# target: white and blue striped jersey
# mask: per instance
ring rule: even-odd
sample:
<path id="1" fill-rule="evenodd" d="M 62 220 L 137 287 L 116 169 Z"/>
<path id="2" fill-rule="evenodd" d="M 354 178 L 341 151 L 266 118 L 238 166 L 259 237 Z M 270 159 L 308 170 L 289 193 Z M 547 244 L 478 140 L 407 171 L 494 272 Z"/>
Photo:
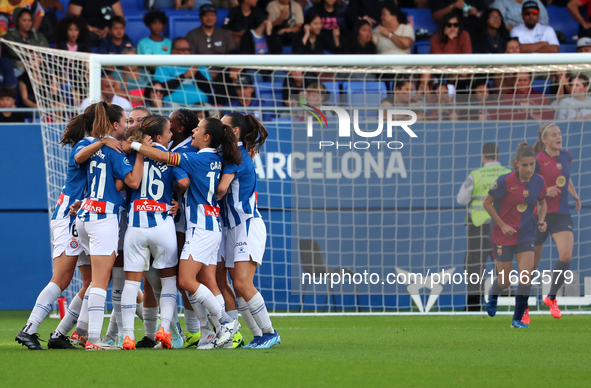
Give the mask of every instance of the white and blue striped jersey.
<path id="1" fill-rule="evenodd" d="M 242 157 L 242 161 L 241 165 L 227 164 L 224 165 L 222 174 L 235 174 L 234 179 L 230 185 L 226 194 L 220 202 L 221 211 L 220 214 L 223 226 L 232 228 L 253 217 L 261 217 L 257 207 L 256 178 L 256 173 L 253 161 L 241 141 L 238 145 L 241 151 Z"/>
<path id="2" fill-rule="evenodd" d="M 172 147 L 173 142 L 171 141 L 169 145 L 170 152 L 175 152 L 180 154 L 190 152 L 199 152 L 198 148 L 192 146 L 191 143 L 193 139 L 190 135 L 189 137 L 184 140 L 178 144 L 173 148 Z M 177 225 L 179 229 L 186 230 L 186 226 L 185 213 L 184 207 L 185 197 L 178 199 L 178 203 L 179 207 L 176 215 L 174 218 L 175 225 Z"/>
<path id="3" fill-rule="evenodd" d="M 121 210 L 126 205 L 121 193 L 117 190 L 114 179 L 125 180 L 125 176 L 133 170 L 128 158 L 123 154 L 104 146 L 93 154 L 88 162 L 87 175 L 87 180 L 88 190 L 85 198 L 78 213 L 78 217 L 83 221 L 90 221 L 108 218 L 119 215 Z"/>
<path id="4" fill-rule="evenodd" d="M 69 211 L 73 203 L 84 198 L 87 183 L 86 176 L 86 162 L 79 164 L 75 162 L 75 156 L 85 147 L 89 145 L 94 141 L 94 137 L 85 137 L 73 146 L 68 159 L 68 167 L 65 185 L 63 187 L 51 219 L 62 219 L 70 216 Z"/>
<path id="5" fill-rule="evenodd" d="M 216 197 L 216 192 L 219 181 L 222 168 L 222 158 L 215 149 L 209 148 L 205 148 L 196 153 L 188 152 L 180 155 L 179 166 L 187 173 L 190 180 L 190 186 L 185 196 L 185 214 L 187 225 L 187 230 L 194 227 L 207 230 L 216 231 L 221 231 L 219 219 L 219 209 Z"/>
<path id="6" fill-rule="evenodd" d="M 127 221 L 129 226 L 145 228 L 160 225 L 165 221 L 172 204 L 173 188 L 173 182 L 187 177 L 185 171 L 177 167 L 169 166 L 165 163 L 158 162 L 148 158 L 144 158 L 144 166 L 141 184 L 137 190 L 132 191 L 127 211 L 128 213 Z M 153 146 L 166 152 L 167 148 L 155 142 Z M 136 154 L 129 158 L 131 164 L 135 163 Z"/>

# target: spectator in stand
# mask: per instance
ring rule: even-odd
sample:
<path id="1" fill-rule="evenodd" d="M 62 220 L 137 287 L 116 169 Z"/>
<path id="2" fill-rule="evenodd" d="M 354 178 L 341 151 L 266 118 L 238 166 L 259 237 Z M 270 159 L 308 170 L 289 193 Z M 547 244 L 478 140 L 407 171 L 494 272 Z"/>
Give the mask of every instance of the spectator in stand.
<path id="1" fill-rule="evenodd" d="M 531 86 L 531 75 L 526 72 L 521 72 L 516 74 L 514 88 L 504 91 L 505 94 L 501 96 L 501 104 L 510 106 L 509 108 L 499 111 L 497 119 L 503 121 L 526 120 L 553 120 L 555 113 L 551 110 L 545 110 L 542 108 L 527 108 L 530 106 L 537 106 L 550 105 L 550 101 L 542 94 L 534 90 Z"/>
<path id="2" fill-rule="evenodd" d="M 144 99 L 144 105 L 148 108 L 155 111 L 161 115 L 167 116 L 170 112 L 161 110 L 166 109 L 173 110 L 173 105 L 169 102 L 163 101 L 165 93 L 162 83 L 158 82 L 154 82 L 152 86 L 147 86 L 143 97 Z"/>
<path id="3" fill-rule="evenodd" d="M 381 14 L 381 25 L 378 24 L 373 31 L 372 38 L 379 54 L 410 54 L 410 47 L 414 44 L 415 36 L 412 25 L 407 24 L 406 14 L 402 13 L 396 5 L 390 5 L 383 8 Z"/>
<path id="4" fill-rule="evenodd" d="M 458 18 L 455 14 L 450 12 L 440 20 L 438 27 L 438 32 L 432 37 L 430 43 L 431 43 L 430 54 L 472 54 L 472 48 L 469 34 L 463 30 Z"/>
<path id="5" fill-rule="evenodd" d="M 32 84 L 31 80 L 28 73 L 24 71 L 18 78 L 18 88 L 21 99 L 20 107 L 28 108 L 38 108 L 35 93 Z"/>
<path id="6" fill-rule="evenodd" d="M 118 82 L 110 75 L 106 75 L 101 78 L 101 87 L 102 101 L 103 101 L 109 104 L 113 104 L 121 106 L 124 110 L 128 111 L 132 109 L 131 103 L 125 98 L 121 97 L 116 94 L 120 87 Z M 87 107 L 90 105 L 90 98 L 87 97 L 83 100 L 79 109 L 83 111 Z"/>
<path id="7" fill-rule="evenodd" d="M 119 0 L 71 0 L 68 6 L 68 15 L 73 16 L 80 16 L 87 25 L 90 32 L 90 42 L 91 46 L 97 46 L 101 39 L 107 38 L 109 31 L 109 23 L 114 16 L 124 17 L 122 6 Z"/>
<path id="8" fill-rule="evenodd" d="M 473 106 L 479 106 L 476 108 L 471 109 L 459 113 L 459 120 L 482 121 L 487 121 L 489 117 L 489 112 L 495 112 L 494 107 L 492 110 L 485 107 L 488 105 L 497 105 L 498 95 L 490 94 L 488 79 L 477 79 L 472 83 L 472 87 L 468 105 Z"/>
<path id="9" fill-rule="evenodd" d="M 320 34 L 324 37 L 324 40 L 329 40 L 332 38 L 333 30 L 339 29 L 341 34 L 341 39 L 344 38 L 343 30 L 339 25 L 339 19 L 342 20 L 344 11 L 344 7 L 336 2 L 336 0 L 320 0 L 314 5 L 314 9 L 320 17 L 322 22 L 322 30 Z"/>
<path id="10" fill-rule="evenodd" d="M 287 76 L 284 80 L 282 88 L 282 97 L 283 105 L 295 107 L 302 105 L 305 100 L 304 93 L 307 86 L 317 81 L 314 78 L 307 75 L 300 70 L 293 70 L 288 72 Z"/>
<path id="11" fill-rule="evenodd" d="M 488 10 L 488 6 L 485 0 L 429 0 L 429 7 L 431 10 L 433 20 L 439 22 L 447 13 L 451 12 L 455 14 L 466 31 L 472 36 L 478 31 L 481 24 L 481 16 Z"/>
<path id="12" fill-rule="evenodd" d="M 346 24 L 348 29 L 351 31 L 355 24 L 358 20 L 363 19 L 370 21 L 374 26 L 381 18 L 382 8 L 397 4 L 396 0 L 350 0 L 346 8 L 345 15 Z"/>
<path id="13" fill-rule="evenodd" d="M 567 7 L 572 17 L 579 25 L 578 38 L 587 37 L 591 37 L 591 0 L 570 0 L 567 5 Z M 587 10 L 585 18 L 581 15 L 580 8 L 587 5 Z"/>
<path id="14" fill-rule="evenodd" d="M 38 32 L 45 14 L 44 9 L 37 0 L 5 0 L 0 2 L 0 37 L 2 37 L 10 30 L 15 29 L 13 12 L 18 8 L 25 8 L 31 10 L 33 21 L 33 26 Z"/>
<path id="15" fill-rule="evenodd" d="M 16 94 L 14 88 L 5 86 L 0 88 L 0 108 L 5 109 L 16 109 L 15 100 Z M 25 122 L 26 116 L 19 112 L 5 111 L 0 113 L 0 123 L 12 123 Z"/>
<path id="16" fill-rule="evenodd" d="M 230 32 L 215 26 L 217 18 L 217 9 L 210 4 L 204 4 L 199 9 L 199 17 L 201 22 L 201 26 L 192 30 L 187 33 L 186 38 L 191 47 L 191 53 L 196 54 L 229 54 L 235 47 L 234 40 Z"/>
<path id="17" fill-rule="evenodd" d="M 407 77 L 400 77 L 395 80 L 394 93 L 380 102 L 380 107 L 391 107 L 411 109 L 417 115 L 417 120 L 424 120 L 425 116 L 424 110 L 416 109 L 418 106 L 422 105 L 422 101 L 417 101 L 412 98 L 416 92 L 414 81 Z M 397 119 L 406 120 L 406 115 L 403 117 L 397 117 Z"/>
<path id="18" fill-rule="evenodd" d="M 218 106 L 229 105 L 231 99 L 237 97 L 236 88 L 235 86 L 238 78 L 241 74 L 243 68 L 236 68 L 228 67 L 216 77 L 216 82 L 213 83 L 212 103 Z"/>
<path id="19" fill-rule="evenodd" d="M 9 59 L 0 56 L 0 87 L 8 87 L 17 88 L 17 79 L 15 75 L 14 67 L 12 63 Z M 1 47 L 0 52 L 1 54 Z"/>
<path id="20" fill-rule="evenodd" d="M 572 89 L 571 96 L 563 98 L 558 104 L 557 120 L 587 120 L 591 119 L 591 98 L 588 94 L 589 86 L 589 81 L 588 77 L 582 74 L 576 76 L 571 78 L 570 83 Z"/>
<path id="21" fill-rule="evenodd" d="M 327 51 L 335 53 L 340 50 L 340 29 L 336 29 L 332 30 L 332 39 L 326 38 L 321 34 L 322 28 L 322 21 L 315 9 L 311 9 L 305 14 L 303 32 L 299 33 L 293 43 L 293 54 L 315 54 L 322 55 Z"/>
<path id="22" fill-rule="evenodd" d="M 187 105 L 191 105 L 208 101 L 207 95 L 212 93 L 211 82 L 211 76 L 206 68 L 194 66 L 189 67 L 185 66 L 161 66 L 156 69 L 153 80 L 162 84 L 165 90 L 171 93 L 164 97 L 164 101 Z M 186 38 L 175 38 L 172 42 L 171 55 L 191 55 L 191 46 Z"/>
<path id="23" fill-rule="evenodd" d="M 302 7 L 294 1 L 290 0 L 274 0 L 269 3 L 266 10 L 274 27 L 274 30 L 281 39 L 283 46 L 291 46 L 293 41 L 297 38 L 297 34 L 301 31 L 302 26 L 304 22 L 304 17 Z"/>
<path id="24" fill-rule="evenodd" d="M 15 24 L 15 29 L 8 32 L 3 38 L 7 40 L 36 46 L 45 47 L 49 46 L 47 39 L 41 34 L 37 32 L 33 26 L 33 15 L 32 11 L 26 8 L 18 8 L 14 10 L 13 17 Z M 21 73 L 24 71 L 24 65 L 15 52 L 7 46 L 5 52 L 7 58 L 11 60 L 16 69 Z"/>
<path id="25" fill-rule="evenodd" d="M 248 31 L 255 29 L 255 19 L 260 21 L 260 17 L 266 19 L 266 15 L 263 15 L 263 12 L 256 7 L 257 0 L 240 0 L 240 5 L 229 10 L 228 16 L 224 21 L 223 28 L 228 30 L 232 34 L 236 46 L 239 46 L 241 41 L 241 37 Z"/>
<path id="26" fill-rule="evenodd" d="M 500 12 L 493 8 L 491 8 L 483 14 L 479 33 L 473 35 L 472 43 L 473 53 L 504 53 L 506 49 L 507 43 L 511 37 L 509 32 L 504 23 L 503 18 Z"/>
<path id="27" fill-rule="evenodd" d="M 110 33 L 109 36 L 101 41 L 98 47 L 98 52 L 101 54 L 122 54 L 124 50 L 134 48 L 134 45 L 132 41 L 125 33 L 125 29 L 126 23 L 124 18 L 115 15 L 110 21 L 109 28 Z"/>
<path id="28" fill-rule="evenodd" d="M 571 93 L 571 84 L 570 82 L 571 78 L 570 74 L 565 70 L 560 71 L 552 72 L 550 78 L 549 92 L 552 97 L 555 97 L 555 104 L 559 103 L 565 96 L 569 96 Z"/>
<path id="29" fill-rule="evenodd" d="M 537 3 L 539 10 L 539 22 L 544 25 L 549 25 L 549 19 L 547 11 L 543 4 L 540 0 L 495 0 L 490 6 L 490 8 L 494 8 L 499 10 L 503 16 L 504 20 L 509 31 L 523 23 L 522 14 L 522 3 L 529 1 L 534 1 Z"/>
<path id="30" fill-rule="evenodd" d="M 266 18 L 263 14 L 259 12 L 255 16 L 253 20 L 253 29 L 245 32 L 242 36 L 240 42 L 240 52 L 243 54 L 255 54 L 259 55 L 270 54 L 282 54 L 282 46 L 281 41 L 277 35 L 273 31 L 273 27 L 271 21 Z"/>
<path id="31" fill-rule="evenodd" d="M 143 21 L 150 31 L 150 35 L 141 39 L 138 44 L 138 54 L 170 54 L 171 50 L 171 40 L 162 36 L 165 26 L 168 24 L 169 20 L 165 13 L 159 10 L 151 10 L 145 14 Z"/>
<path id="32" fill-rule="evenodd" d="M 246 73 L 243 73 L 237 78 L 235 87 L 236 93 L 236 98 L 231 99 L 229 107 L 233 107 L 232 112 L 238 112 L 246 114 L 252 113 L 257 119 L 262 120 L 261 102 L 256 96 L 252 76 Z M 251 108 L 246 110 L 241 111 L 241 108 Z M 231 113 L 228 111 L 223 114 Z M 258 108 L 259 109 L 251 110 L 254 108 Z"/>
<path id="33" fill-rule="evenodd" d="M 583 37 L 577 40 L 577 52 L 580 53 L 590 53 L 591 51 L 591 38 L 589 37 Z"/>
<path id="34" fill-rule="evenodd" d="M 358 20 L 353 29 L 351 36 L 351 40 L 349 54 L 377 54 L 377 47 L 372 38 L 372 31 L 370 22 L 366 20 Z"/>
<path id="35" fill-rule="evenodd" d="M 427 118 L 428 120 L 447 121 L 457 121 L 459 118 L 459 112 L 455 109 L 454 94 L 453 95 L 450 89 L 450 85 L 445 80 L 439 79 L 434 83 L 430 94 L 431 100 L 429 104 L 436 105 L 436 108 L 430 110 Z"/>
<path id="36" fill-rule="evenodd" d="M 207 4 L 213 5 L 211 1 L 207 0 L 155 0 L 154 7 L 158 9 L 165 8 L 173 8 L 177 10 L 199 10 L 200 7 Z M 219 8 L 228 8 L 226 7 L 218 7 L 214 5 L 214 7 Z"/>
<path id="37" fill-rule="evenodd" d="M 519 40 L 520 39 L 511 37 L 507 42 L 506 48 L 504 53 L 509 54 L 519 54 L 520 52 L 520 47 Z"/>
<path id="38" fill-rule="evenodd" d="M 538 22 L 540 13 L 538 3 L 535 1 L 529 0 L 523 3 L 523 10 L 522 15 L 524 23 L 511 29 L 511 36 L 519 39 L 521 53 L 555 53 L 559 52 L 559 42 L 553 27 L 543 25 Z"/>
<path id="39" fill-rule="evenodd" d="M 139 106 L 143 104 L 143 99 L 144 89 L 150 84 L 150 75 L 144 66 L 141 67 L 137 66 L 125 66 L 121 68 L 116 68 L 111 74 L 114 80 L 118 82 L 120 87 L 116 91 L 117 94 L 125 98 L 129 99 L 133 106 Z M 135 48 L 131 47 L 123 50 L 121 54 L 133 55 L 137 55 L 137 52 Z"/>
<path id="40" fill-rule="evenodd" d="M 60 20 L 54 31 L 56 43 L 56 48 L 58 49 L 76 52 L 90 52 L 91 50 L 88 40 L 88 36 L 89 32 L 86 25 L 81 18 L 73 16 L 67 16 Z"/>

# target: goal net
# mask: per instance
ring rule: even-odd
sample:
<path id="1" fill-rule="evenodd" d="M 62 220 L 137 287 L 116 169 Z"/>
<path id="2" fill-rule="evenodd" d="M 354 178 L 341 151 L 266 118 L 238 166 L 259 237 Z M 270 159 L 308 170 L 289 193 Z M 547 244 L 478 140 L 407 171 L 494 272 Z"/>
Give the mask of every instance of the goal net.
<path id="1" fill-rule="evenodd" d="M 31 79 L 41 114 L 48 187 L 48 207 L 50 214 L 64 184 L 69 150 L 57 144 L 67 121 L 82 110 L 83 102 L 116 99 L 131 106 L 148 105 L 153 112 L 167 115 L 178 107 L 194 110 L 201 117 L 222 116 L 227 112 L 253 113 L 269 130 L 267 142 L 255 159 L 258 178 L 258 204 L 267 227 L 268 237 L 263 265 L 256 271 L 255 284 L 273 313 L 463 313 L 470 295 L 486 295 L 496 273 L 488 251 L 467 269 L 467 207 L 458 203 L 458 193 L 469 172 L 482 167 L 482 146 L 493 141 L 499 148 L 499 163 L 508 168 L 519 143 L 525 141 L 534 146 L 540 126 L 553 122 L 561 128 L 564 148 L 572 154 L 571 179 L 584 204 L 578 214 L 570 200 L 575 244 L 569 273 L 557 297 L 566 312 L 586 312 L 591 304 L 591 221 L 587 193 L 591 184 L 591 173 L 586 167 L 591 129 L 591 98 L 586 96 L 591 57 L 554 55 L 388 56 L 158 56 L 81 54 L 3 42 L 20 56 Z M 548 275 L 558 259 L 555 243 L 547 239 L 529 302 L 532 312 L 543 309 L 542 299 L 550 289 Z M 513 304 L 514 286 L 500 300 L 501 310 L 508 312 Z M 70 299 L 81 285 L 78 276 L 65 294 Z"/>

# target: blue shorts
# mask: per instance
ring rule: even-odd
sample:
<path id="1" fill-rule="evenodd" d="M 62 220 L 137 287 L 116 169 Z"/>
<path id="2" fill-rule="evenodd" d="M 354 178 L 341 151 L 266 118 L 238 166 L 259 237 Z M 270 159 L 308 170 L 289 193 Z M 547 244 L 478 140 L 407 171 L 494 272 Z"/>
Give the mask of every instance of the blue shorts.
<path id="1" fill-rule="evenodd" d="M 556 233 L 566 231 L 573 232 L 573 222 L 572 218 L 570 214 L 565 214 L 551 213 L 547 214 L 545 220 L 547 224 L 547 228 L 545 232 L 540 232 L 538 229 L 536 234 L 535 245 L 538 246 L 543 245 L 547 239 L 549 235 L 552 235 Z M 534 220 L 536 227 L 538 223 L 538 217 L 535 215 Z"/>
<path id="2" fill-rule="evenodd" d="M 492 257 L 496 260 L 500 262 L 512 262 L 513 256 L 520 253 L 529 251 L 534 252 L 534 243 L 533 241 L 517 243 L 516 245 L 504 246 L 492 243 Z"/>

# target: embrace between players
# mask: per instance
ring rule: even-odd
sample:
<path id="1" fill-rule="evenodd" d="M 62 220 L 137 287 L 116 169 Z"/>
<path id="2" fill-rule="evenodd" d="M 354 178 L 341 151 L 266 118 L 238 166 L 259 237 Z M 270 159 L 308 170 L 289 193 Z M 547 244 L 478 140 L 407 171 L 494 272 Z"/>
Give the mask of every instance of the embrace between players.
<path id="1" fill-rule="evenodd" d="M 42 350 L 37 330 L 61 292 L 69 285 L 77 265 L 82 275 L 83 287 L 71 302 L 63 319 L 48 341 L 48 348 L 75 349 L 76 343 L 88 350 L 135 349 L 134 324 L 136 314 L 143 320 L 146 335 L 136 347 L 175 348 L 195 346 L 199 349 L 234 348 L 243 345 L 237 308 L 255 338 L 244 348 L 269 348 L 282 342 L 273 327 L 263 299 L 252 283 L 256 268 L 261 265 L 266 243 L 266 228 L 257 208 L 256 175 L 252 159 L 264 143 L 268 133 L 253 115 L 230 113 L 221 118 L 206 118 L 200 121 L 194 113 L 186 109 L 175 110 L 168 118 L 153 114 L 145 108 L 134 108 L 128 116 L 120 106 L 100 102 L 89 106 L 84 113 L 71 120 L 64 131 L 61 143 L 71 145 L 66 181 L 51 221 L 54 268 L 52 280 L 39 295 L 27 323 L 15 340 L 32 350 Z M 107 334 L 101 339 L 107 287 L 112 278 L 113 313 Z M 187 331 L 181 330 L 177 312 L 177 285 L 183 296 Z M 145 278 L 142 307 L 140 284 Z M 232 278 L 233 289 L 228 285 L 227 274 Z M 67 335 L 77 325 L 70 342 Z M 157 330 L 159 309 L 161 325 Z"/>

